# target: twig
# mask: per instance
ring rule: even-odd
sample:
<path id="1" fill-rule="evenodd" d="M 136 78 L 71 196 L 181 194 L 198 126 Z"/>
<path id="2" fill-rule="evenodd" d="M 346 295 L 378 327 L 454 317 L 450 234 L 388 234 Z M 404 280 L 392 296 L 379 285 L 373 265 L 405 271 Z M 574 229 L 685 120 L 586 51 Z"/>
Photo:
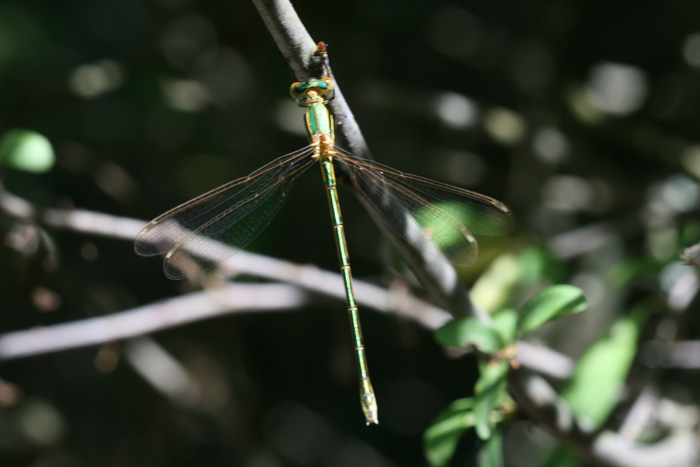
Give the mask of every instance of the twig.
<path id="1" fill-rule="evenodd" d="M 123 352 L 125 359 L 140 376 L 174 405 L 192 410 L 202 411 L 211 406 L 207 402 L 207 393 L 200 379 L 195 376 L 185 366 L 154 339 L 147 337 L 140 337 L 128 340 L 123 346 Z"/>
<path id="2" fill-rule="evenodd" d="M 571 358 L 547 347 L 531 343 L 527 341 L 518 341 L 517 348 L 517 360 L 524 366 L 539 373 L 549 377 L 563 380 L 572 376 L 574 368 L 574 363 Z"/>
<path id="3" fill-rule="evenodd" d="M 140 336 L 165 329 L 234 312 L 252 312 L 260 310 L 271 311 L 293 310 L 309 302 L 309 296 L 296 287 L 283 284 L 230 284 L 218 290 L 197 292 L 106 316 L 85 319 L 78 321 L 8 333 L 0 335 L 0 360 L 7 360 L 83 347 Z"/>

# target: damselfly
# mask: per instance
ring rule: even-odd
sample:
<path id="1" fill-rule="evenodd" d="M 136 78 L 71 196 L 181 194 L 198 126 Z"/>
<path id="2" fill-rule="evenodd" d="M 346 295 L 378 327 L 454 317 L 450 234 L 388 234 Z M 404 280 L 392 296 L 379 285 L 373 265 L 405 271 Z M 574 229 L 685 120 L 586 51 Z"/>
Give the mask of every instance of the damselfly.
<path id="1" fill-rule="evenodd" d="M 377 218 L 396 233 L 416 243 L 416 234 L 423 242 L 432 246 L 433 253 L 455 265 L 464 266 L 473 263 L 478 253 L 477 243 L 472 234 L 497 235 L 509 231 L 513 217 L 505 205 L 490 197 L 414 175 L 406 174 L 369 160 L 357 158 L 335 144 L 334 121 L 325 104 L 334 87 L 334 81 L 327 77 L 292 84 L 290 93 L 306 110 L 305 119 L 310 145 L 274 160 L 246 177 L 232 181 L 170 210 L 151 221 L 138 235 L 135 242 L 135 251 L 142 256 L 164 255 L 164 273 L 171 279 L 182 279 L 214 266 L 232 255 L 230 245 L 241 250 L 266 227 L 284 203 L 293 182 L 312 165 L 319 161 L 328 199 L 341 273 L 344 280 L 348 313 L 353 333 L 354 350 L 359 376 L 361 405 L 367 424 L 378 422 L 376 397 L 370 380 L 359 315 L 354 293 L 348 252 L 336 185 L 334 164 L 338 164 L 366 205 L 375 212 Z"/>

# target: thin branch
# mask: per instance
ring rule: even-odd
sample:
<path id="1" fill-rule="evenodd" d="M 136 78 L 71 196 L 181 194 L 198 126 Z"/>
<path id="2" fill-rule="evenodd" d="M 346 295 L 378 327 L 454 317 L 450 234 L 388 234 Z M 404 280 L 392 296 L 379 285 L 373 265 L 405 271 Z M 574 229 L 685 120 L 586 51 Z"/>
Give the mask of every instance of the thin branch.
<path id="1" fill-rule="evenodd" d="M 155 390 L 161 394 L 173 404 L 180 407 L 202 412 L 212 408 L 207 399 L 208 394 L 201 381 L 181 362 L 154 339 L 147 337 L 139 337 L 130 340 L 123 345 L 123 352 L 125 359 L 138 374 Z"/>
<path id="2" fill-rule="evenodd" d="M 539 373 L 555 379 L 565 380 L 572 376 L 574 368 L 574 362 L 571 358 L 545 346 L 531 343 L 527 341 L 518 341 L 517 348 L 517 360 L 524 366 Z"/>
<path id="3" fill-rule="evenodd" d="M 6 191 L 0 190 L 0 209 L 11 215 L 25 219 L 35 218 L 46 226 L 91 235 L 95 235 L 133 242 L 136 235 L 147 222 L 141 220 L 116 216 L 84 210 L 47 209 L 38 213 L 30 203 Z M 218 271 L 225 277 L 231 277 L 237 274 L 245 274 L 295 285 L 307 290 L 344 301 L 343 282 L 341 275 L 310 265 L 301 265 L 257 254 L 232 249 L 230 258 L 220 265 Z M 393 313 L 415 321 L 426 329 L 436 330 L 452 318 L 448 312 L 414 297 L 405 288 L 399 292 L 391 291 L 361 280 L 355 280 L 354 285 L 357 299 L 360 305 L 386 313 Z M 521 342 L 519 346 L 518 359 L 523 366 L 532 368 L 548 376 L 561 379 L 568 377 L 573 366 L 569 358 L 548 349 Z M 116 335 L 103 336 L 104 340 L 75 341 L 75 346 L 80 347 L 128 337 Z M 218 309 L 197 311 L 192 308 L 192 313 L 199 313 L 202 318 L 215 315 Z M 162 326 L 152 328 L 153 332 L 169 326 L 167 319 Z M 239 307 L 231 305 L 226 313 L 238 311 Z M 25 334 L 29 339 L 31 334 Z"/>
<path id="4" fill-rule="evenodd" d="M 236 312 L 275 311 L 292 311 L 310 302 L 309 296 L 296 287 L 283 284 L 229 284 L 217 290 L 200 291 L 105 316 L 85 319 L 78 321 L 8 333 L 0 335 L 0 361 L 14 359 L 100 344 L 113 341 L 131 338 L 201 320 Z"/>
<path id="5" fill-rule="evenodd" d="M 343 281 L 339 274 L 323 270 L 311 265 L 301 265 L 219 245 L 215 250 L 220 252 L 226 248 L 230 248 L 230 258 L 220 264 L 218 271 L 227 278 L 237 274 L 248 274 L 267 279 L 297 285 L 305 289 L 344 300 Z M 31 216 L 38 215 L 38 220 L 47 226 L 92 235 L 96 235 L 124 240 L 132 242 L 146 222 L 141 220 L 116 216 L 85 210 L 77 210 L 47 209 L 37 214 L 34 209 L 14 209 L 15 206 L 22 205 L 26 208 L 31 207 L 29 203 L 5 191 L 0 191 L 0 209 L 15 216 L 20 212 Z M 429 329 L 436 329 L 450 319 L 449 314 L 439 308 L 406 294 L 399 298 L 380 287 L 360 280 L 355 280 L 354 285 L 358 300 L 362 304 L 383 312 L 395 312 L 399 301 L 404 314 L 413 318 Z M 204 255 L 211 251 L 206 248 L 197 253 Z"/>

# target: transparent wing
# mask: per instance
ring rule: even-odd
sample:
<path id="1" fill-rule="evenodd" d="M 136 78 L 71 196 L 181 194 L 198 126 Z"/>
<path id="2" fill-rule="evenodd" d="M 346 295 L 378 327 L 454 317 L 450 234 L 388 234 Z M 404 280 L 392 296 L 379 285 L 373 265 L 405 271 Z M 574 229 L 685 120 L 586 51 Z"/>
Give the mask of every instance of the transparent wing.
<path id="1" fill-rule="evenodd" d="M 414 243 L 422 243 L 427 238 L 436 250 L 449 262 L 460 267 L 472 264 L 478 255 L 478 245 L 472 234 L 489 235 L 500 235 L 510 231 L 513 223 L 512 213 L 504 204 L 488 196 L 414 175 L 407 174 L 369 160 L 356 158 L 343 149 L 336 147 L 335 159 L 349 176 L 357 192 L 364 200 L 366 205 L 376 213 L 378 218 L 396 233 Z"/>
<path id="2" fill-rule="evenodd" d="M 235 253 L 236 249 L 242 249 L 260 233 L 271 221 L 283 204 L 294 180 L 316 161 L 310 157 L 314 149 L 308 146 L 299 150 L 276 159 L 246 177 L 237 179 L 199 196 L 155 218 L 139 233 L 135 241 L 135 252 L 143 256 L 164 255 L 164 271 L 167 277 L 173 279 L 183 279 L 203 270 L 210 269 Z"/>

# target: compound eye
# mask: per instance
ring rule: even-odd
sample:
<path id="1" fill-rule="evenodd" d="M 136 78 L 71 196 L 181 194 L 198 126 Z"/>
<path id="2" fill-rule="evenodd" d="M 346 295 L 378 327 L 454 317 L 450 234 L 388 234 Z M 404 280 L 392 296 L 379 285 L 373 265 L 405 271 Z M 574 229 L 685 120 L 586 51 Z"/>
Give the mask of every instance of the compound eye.
<path id="1" fill-rule="evenodd" d="M 306 92 L 306 86 L 302 86 L 302 83 L 296 82 L 290 86 L 290 95 L 295 99 L 299 99 L 304 97 L 304 93 Z"/>
<path id="2" fill-rule="evenodd" d="M 333 78 L 325 77 L 321 80 L 326 84 L 326 88 L 324 93 L 329 93 L 333 91 L 335 86 Z"/>

